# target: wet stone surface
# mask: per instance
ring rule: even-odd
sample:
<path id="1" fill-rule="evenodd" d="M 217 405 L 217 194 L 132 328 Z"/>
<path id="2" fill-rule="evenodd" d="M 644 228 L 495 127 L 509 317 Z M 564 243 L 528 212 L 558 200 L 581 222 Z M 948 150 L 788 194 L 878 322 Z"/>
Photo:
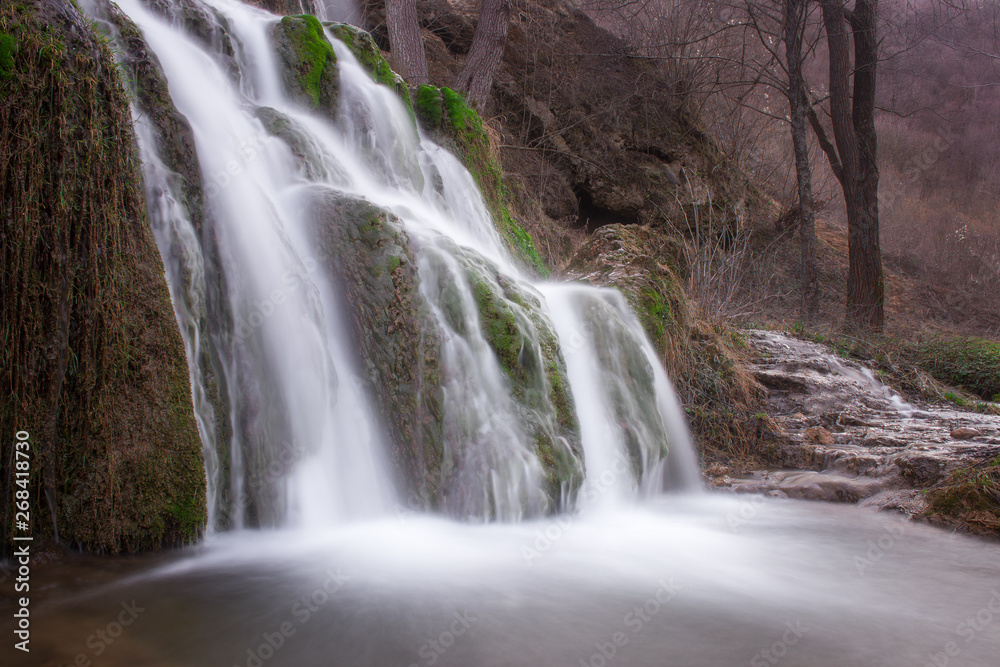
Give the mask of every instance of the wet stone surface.
<path id="1" fill-rule="evenodd" d="M 707 473 L 715 487 L 742 493 L 761 493 L 772 496 L 857 503 L 879 509 L 900 511 L 912 516 L 927 508 L 923 491 L 937 483 L 954 470 L 978 460 L 1000 455 L 1000 417 L 963 410 L 956 406 L 904 400 L 877 379 L 869 369 L 834 355 L 827 347 L 770 331 L 751 331 L 748 337 L 757 354 L 752 367 L 757 378 L 769 391 L 767 412 L 779 426 L 778 445 L 779 469 L 758 471 L 747 477 L 733 479 L 710 469 Z"/>

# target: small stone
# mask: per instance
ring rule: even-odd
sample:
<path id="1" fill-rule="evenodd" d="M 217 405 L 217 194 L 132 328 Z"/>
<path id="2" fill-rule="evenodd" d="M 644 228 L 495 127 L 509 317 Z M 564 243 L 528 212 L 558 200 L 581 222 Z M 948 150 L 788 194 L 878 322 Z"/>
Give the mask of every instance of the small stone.
<path id="1" fill-rule="evenodd" d="M 732 468 L 717 462 L 715 462 L 708 466 L 705 471 L 706 475 L 713 477 L 720 477 L 730 475 L 732 472 Z"/>
<path id="2" fill-rule="evenodd" d="M 806 417 L 803 413 L 799 412 L 797 412 L 792 415 L 792 419 L 801 421 L 805 419 Z"/>
<path id="3" fill-rule="evenodd" d="M 982 435 L 981 431 L 966 427 L 961 427 L 951 431 L 951 438 L 959 440 L 967 440 Z"/>
<path id="4" fill-rule="evenodd" d="M 821 426 L 808 428 L 804 433 L 804 437 L 809 441 L 824 445 L 830 445 L 834 444 L 834 437 L 828 430 Z"/>

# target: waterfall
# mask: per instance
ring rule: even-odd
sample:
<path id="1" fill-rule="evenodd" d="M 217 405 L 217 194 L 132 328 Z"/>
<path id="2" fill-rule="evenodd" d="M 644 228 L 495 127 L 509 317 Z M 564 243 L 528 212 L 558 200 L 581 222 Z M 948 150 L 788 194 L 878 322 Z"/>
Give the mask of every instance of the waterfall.
<path id="1" fill-rule="evenodd" d="M 196 413 L 205 450 L 211 530 L 258 526 L 314 526 L 385 513 L 400 504 L 439 510 L 459 518 L 512 520 L 699 485 L 697 464 L 676 398 L 652 347 L 619 293 L 597 288 L 532 281 L 514 264 L 473 178 L 456 157 L 424 135 L 394 89 L 377 83 L 327 23 L 321 30 L 336 62 L 335 105 L 322 111 L 289 92 L 287 63 L 276 42 L 284 25 L 273 15 L 232 0 L 122 0 L 118 3 L 160 65 L 182 128 L 188 123 L 198 166 L 194 186 L 171 164 L 149 109 L 134 105 L 150 215 L 187 351 Z M 103 0 L 92 0 L 88 10 L 122 33 Z M 320 2 L 325 17 L 336 5 Z"/>

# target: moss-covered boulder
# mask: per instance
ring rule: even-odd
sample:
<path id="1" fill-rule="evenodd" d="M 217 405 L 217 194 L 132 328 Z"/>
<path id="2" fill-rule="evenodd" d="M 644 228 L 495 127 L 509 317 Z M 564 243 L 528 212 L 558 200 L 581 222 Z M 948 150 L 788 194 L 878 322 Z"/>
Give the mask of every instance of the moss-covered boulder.
<path id="1" fill-rule="evenodd" d="M 687 297 L 677 274 L 683 252 L 679 241 L 667 239 L 646 226 L 612 224 L 598 228 L 571 259 L 566 271 L 567 278 L 618 289 L 635 312 L 658 353 L 684 406 L 703 459 L 721 461 L 741 467 L 752 467 L 768 461 L 772 455 L 770 439 L 776 427 L 763 413 L 766 394 L 745 366 L 746 344 L 739 332 L 721 323 L 707 321 Z"/>
<path id="2" fill-rule="evenodd" d="M 339 78 L 337 68 L 337 58 L 333 47 L 327 38 L 322 23 L 312 15 L 286 16 L 274 27 L 273 41 L 282 66 L 282 75 L 286 91 L 289 95 L 314 109 L 323 111 L 332 117 L 337 113 L 339 92 Z"/>
<path id="3" fill-rule="evenodd" d="M 571 496 L 583 481 L 583 455 L 575 407 L 568 383 L 565 364 L 554 328 L 544 309 L 540 296 L 529 286 L 501 273 L 496 265 L 476 255 L 466 252 L 463 258 L 469 282 L 475 296 L 480 326 L 510 382 L 513 397 L 519 408 L 521 420 L 535 444 L 535 452 L 546 474 L 548 498 L 557 505 L 563 493 Z"/>
<path id="4" fill-rule="evenodd" d="M 375 82 L 385 86 L 394 91 L 406 107 L 412 117 L 413 109 L 407 85 L 401 76 L 394 72 L 369 33 L 355 26 L 349 24 L 333 22 L 327 22 L 322 24 L 329 29 L 337 39 L 341 41 L 349 48 L 360 64 L 372 77 Z"/>
<path id="5" fill-rule="evenodd" d="M 422 85 L 415 90 L 415 113 L 419 123 L 437 141 L 450 148 L 459 158 L 475 179 L 488 205 L 496 227 L 508 249 L 517 260 L 530 271 L 538 275 L 547 276 L 549 271 L 537 250 L 531 236 L 512 215 L 509 202 L 509 194 L 504 184 L 500 166 L 493 153 L 481 118 L 460 93 L 445 87 Z"/>
<path id="6" fill-rule="evenodd" d="M 472 338 L 468 327 L 477 323 L 510 383 L 514 414 L 521 432 L 531 438 L 546 481 L 544 492 L 550 509 L 557 509 L 564 494 L 572 494 L 583 480 L 583 466 L 578 425 L 556 336 L 536 292 L 504 275 L 491 262 L 442 238 L 437 241 L 445 246 L 418 257 L 415 243 L 395 216 L 367 202 L 325 191 L 317 196 L 313 214 L 318 222 L 318 259 L 337 274 L 351 319 L 353 335 L 364 362 L 362 379 L 378 405 L 392 441 L 392 462 L 410 501 L 421 506 L 468 512 L 471 506 L 454 503 L 475 466 L 483 452 L 466 452 L 461 429 L 445 433 L 449 404 L 459 413 L 463 410 L 461 396 L 448 401 L 444 389 L 457 370 L 444 368 L 442 335 Z M 432 297 L 422 288 L 419 261 L 429 262 L 428 274 L 437 278 Z M 457 274 L 432 265 L 446 256 L 461 266 Z M 462 301 L 460 282 L 470 287 L 476 298 L 470 307 Z M 479 506 L 475 511 L 492 511 Z"/>
<path id="7" fill-rule="evenodd" d="M 351 319 L 353 335 L 363 360 L 363 380 L 376 400 L 392 441 L 392 461 L 398 477 L 408 492 L 410 501 L 424 507 L 435 507 L 442 489 L 442 371 L 439 357 L 440 345 L 430 311 L 419 291 L 419 276 L 408 236 L 398 218 L 367 202 L 332 193 L 317 196 L 314 213 L 319 225 L 317 258 L 338 277 Z"/>
<path id="8" fill-rule="evenodd" d="M 32 533 L 90 550 L 129 551 L 193 541 L 205 521 L 205 480 L 201 444 L 194 418 L 185 353 L 163 275 L 165 270 L 146 221 L 144 197 L 127 98 L 107 44 L 95 37 L 89 24 L 70 3 L 8 3 L 0 7 L 0 33 L 13 37 L 10 78 L 0 82 L 0 199 L 3 203 L 2 260 L 0 275 L 4 297 L 0 325 L 5 337 L 0 368 L 0 422 L 4 435 L 0 448 L 4 504 L 14 497 L 9 466 L 14 431 L 28 431 L 32 447 L 30 490 Z M 15 517 L 9 507 L 2 514 L 9 523 Z"/>
<path id="9" fill-rule="evenodd" d="M 269 134 L 282 140 L 288 147 L 298 161 L 303 176 L 312 181 L 330 180 L 336 182 L 343 180 L 343 174 L 334 172 L 335 160 L 324 159 L 322 149 L 297 121 L 270 107 L 260 107 L 255 110 L 255 114 Z"/>
<path id="10" fill-rule="evenodd" d="M 583 335 L 590 342 L 600 369 L 600 388 L 607 398 L 612 418 L 622 443 L 631 460 L 635 479 L 643 479 L 656 463 L 666 458 L 673 444 L 661 415 L 655 371 L 642 345 L 642 334 L 638 332 L 633 315 L 625 301 L 617 293 L 600 291 L 580 291 L 573 295 L 584 329 Z"/>

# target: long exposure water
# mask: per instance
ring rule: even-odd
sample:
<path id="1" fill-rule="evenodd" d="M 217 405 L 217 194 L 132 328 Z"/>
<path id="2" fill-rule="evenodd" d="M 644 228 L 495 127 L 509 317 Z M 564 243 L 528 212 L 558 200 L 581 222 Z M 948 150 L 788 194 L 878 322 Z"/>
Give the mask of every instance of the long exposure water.
<path id="1" fill-rule="evenodd" d="M 183 3 L 120 1 L 163 67 L 174 104 L 192 126 L 205 196 L 204 229 L 197 229 L 153 138 L 149 117 L 135 110 L 151 217 L 186 346 L 209 486 L 209 527 L 204 541 L 188 550 L 134 559 L 78 558 L 39 570 L 31 655 L 14 657 L 33 665 L 291 666 L 416 665 L 606 665 L 996 666 L 1000 661 L 1000 552 L 995 545 L 856 508 L 701 493 L 697 461 L 669 381 L 624 299 L 614 291 L 528 280 L 510 259 L 471 176 L 455 157 L 421 135 L 392 91 L 374 83 L 345 46 L 328 35 L 338 57 L 341 97 L 336 118 L 318 116 L 286 97 L 271 35 L 278 18 L 233 0 L 187 0 Z M 448 501 L 437 516 L 404 507 L 389 467 L 390 437 L 363 381 L 365 360 L 352 342 L 336 273 L 316 259 L 314 206 L 318 193 L 369 201 L 399 217 L 414 245 L 422 289 L 443 344 Z M 579 425 L 585 480 L 578 494 L 557 508 L 547 496 L 531 429 L 552 415 L 525 416 L 481 327 L 468 267 L 500 275 L 541 304 L 538 315 L 511 306 L 529 347 L 540 347 L 537 321 L 549 321 L 558 339 Z M 164 10 L 184 6 L 204 7 L 215 37 L 197 40 Z M 295 151 L 265 130 L 260 114 L 275 112 L 296 128 L 308 149 Z M 208 349 L 228 391 L 228 412 L 209 401 L 201 355 Z M 219 322 L 210 295 L 221 292 L 229 328 Z M 219 442 L 216 424 L 232 419 L 231 441 Z M 276 474 L 268 463 L 289 451 Z"/>

